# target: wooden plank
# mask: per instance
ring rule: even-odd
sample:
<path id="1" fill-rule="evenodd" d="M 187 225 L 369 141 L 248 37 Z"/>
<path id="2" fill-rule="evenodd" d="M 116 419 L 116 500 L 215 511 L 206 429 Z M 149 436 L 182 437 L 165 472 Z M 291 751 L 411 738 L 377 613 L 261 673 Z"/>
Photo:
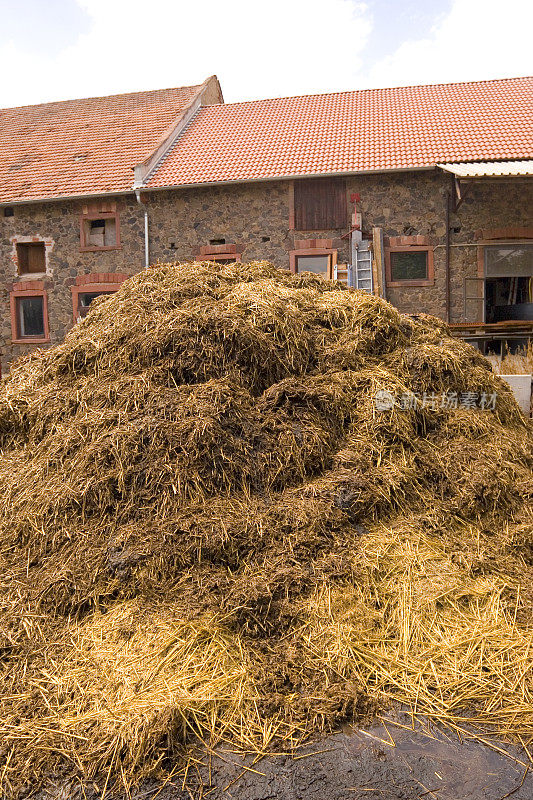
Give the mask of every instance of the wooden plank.
<path id="1" fill-rule="evenodd" d="M 374 294 L 386 299 L 386 292 L 385 269 L 384 254 L 383 233 L 382 229 L 377 227 L 372 229 L 372 251 L 373 255 L 372 264 L 373 274 Z"/>

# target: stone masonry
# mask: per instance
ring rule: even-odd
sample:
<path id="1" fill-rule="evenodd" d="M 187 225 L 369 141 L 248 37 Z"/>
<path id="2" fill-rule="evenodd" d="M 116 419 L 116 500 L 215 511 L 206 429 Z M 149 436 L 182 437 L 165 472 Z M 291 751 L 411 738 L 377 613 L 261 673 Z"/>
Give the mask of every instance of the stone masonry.
<path id="1" fill-rule="evenodd" d="M 60 342 L 73 323 L 72 288 L 80 276 L 110 273 L 134 274 L 144 265 L 144 210 L 132 195 L 115 198 L 120 219 L 120 248 L 93 252 L 80 252 L 80 215 L 87 200 L 14 205 L 14 216 L 4 216 L 0 209 L 0 352 L 3 374 L 12 360 L 36 347 L 35 343 L 12 344 L 9 294 L 21 281 L 40 280 L 47 293 L 50 340 L 44 347 Z M 340 263 L 349 261 L 349 227 L 353 207 L 349 202 L 344 230 L 296 231 L 289 229 L 290 181 L 274 181 L 151 192 L 144 196 L 149 216 L 151 261 L 190 260 L 214 240 L 234 244 L 244 260 L 266 259 L 288 270 L 290 250 L 295 249 L 295 239 L 331 239 Z M 445 235 L 446 194 L 453 189 L 450 176 L 436 170 L 429 171 L 347 176 L 347 198 L 353 193 L 359 194 L 364 238 L 371 238 L 373 227 L 381 228 L 385 237 L 422 236 L 429 238 L 434 256 L 434 284 L 387 289 L 387 298 L 404 313 L 428 313 L 443 317 L 445 313 Z M 463 294 L 464 277 L 478 275 L 477 230 L 512 227 L 532 227 L 533 182 L 528 180 L 492 181 L 473 183 L 460 207 L 451 219 L 451 322 L 475 318 L 475 308 L 465 317 Z M 13 254 L 16 241 L 45 241 L 47 262 L 45 274 L 18 277 Z"/>

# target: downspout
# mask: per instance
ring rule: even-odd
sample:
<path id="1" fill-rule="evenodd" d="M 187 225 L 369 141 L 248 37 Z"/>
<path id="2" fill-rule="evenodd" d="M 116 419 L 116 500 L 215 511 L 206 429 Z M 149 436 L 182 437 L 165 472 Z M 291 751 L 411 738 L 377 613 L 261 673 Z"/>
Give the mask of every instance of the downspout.
<path id="1" fill-rule="evenodd" d="M 137 203 L 143 206 L 144 214 L 144 240 L 145 262 L 145 268 L 149 267 L 150 263 L 149 250 L 149 226 L 148 213 L 146 205 L 141 199 L 141 193 L 140 189 L 136 189 L 135 194 L 137 201 Z"/>
<path id="2" fill-rule="evenodd" d="M 448 191 L 446 194 L 446 227 L 445 250 L 445 314 L 446 322 L 449 324 L 451 320 L 450 297 L 450 217 L 451 195 Z"/>

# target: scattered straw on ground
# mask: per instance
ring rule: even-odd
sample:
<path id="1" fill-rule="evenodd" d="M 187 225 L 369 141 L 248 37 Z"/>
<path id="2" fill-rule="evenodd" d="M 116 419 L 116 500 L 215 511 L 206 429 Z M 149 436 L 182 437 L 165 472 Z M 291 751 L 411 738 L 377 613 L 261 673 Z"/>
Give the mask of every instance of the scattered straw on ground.
<path id="1" fill-rule="evenodd" d="M 0 388 L 0 644 L 3 663 L 0 703 L 0 778 L 5 793 L 15 795 L 53 775 L 86 777 L 110 788 L 161 774 L 194 743 L 228 741 L 247 750 L 294 746 L 349 719 L 365 719 L 379 703 L 395 700 L 440 719 L 471 719 L 528 744 L 533 738 L 531 583 L 533 557 L 531 428 L 519 412 L 510 391 L 472 347 L 448 336 L 445 326 L 432 318 L 407 319 L 384 301 L 311 276 L 292 276 L 265 263 L 157 265 L 132 278 L 113 296 L 101 299 L 59 347 L 20 359 Z M 469 393 L 497 398 L 495 409 L 426 402 L 426 407 L 376 409 L 377 391 L 441 398 Z"/>
<path id="2" fill-rule="evenodd" d="M 496 355 L 489 355 L 488 358 L 494 371 L 498 374 L 533 374 L 533 344 L 530 340 L 527 345 L 516 348 L 515 352 L 503 351 L 502 356 Z"/>

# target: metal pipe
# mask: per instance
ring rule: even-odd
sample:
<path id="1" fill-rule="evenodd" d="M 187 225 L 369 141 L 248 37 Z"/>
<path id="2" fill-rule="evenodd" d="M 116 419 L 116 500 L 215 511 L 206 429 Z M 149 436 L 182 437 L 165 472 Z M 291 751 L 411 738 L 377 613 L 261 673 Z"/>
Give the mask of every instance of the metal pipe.
<path id="1" fill-rule="evenodd" d="M 450 284 L 450 217 L 451 195 L 448 191 L 446 194 L 446 228 L 445 251 L 445 314 L 446 322 L 450 323 L 451 319 Z"/>
<path id="2" fill-rule="evenodd" d="M 144 215 L 144 240 L 145 262 L 145 268 L 149 267 L 150 263 L 149 250 L 149 224 L 148 213 L 146 205 L 141 199 L 141 193 L 139 189 L 135 190 L 135 194 L 138 204 L 143 205 Z"/>

